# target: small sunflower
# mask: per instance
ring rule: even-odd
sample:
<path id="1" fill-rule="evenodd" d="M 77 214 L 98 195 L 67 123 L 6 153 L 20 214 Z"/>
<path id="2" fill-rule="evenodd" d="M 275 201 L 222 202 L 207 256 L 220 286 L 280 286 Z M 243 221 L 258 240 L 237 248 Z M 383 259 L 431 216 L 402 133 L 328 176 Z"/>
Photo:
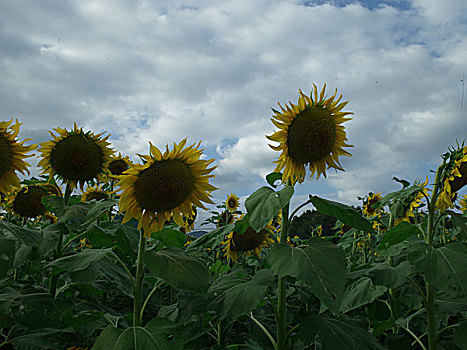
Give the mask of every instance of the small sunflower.
<path id="1" fill-rule="evenodd" d="M 410 218 L 411 218 L 415 217 L 414 210 L 419 207 L 422 203 L 422 201 L 428 193 L 429 189 L 427 188 L 426 187 L 428 183 L 428 177 L 427 177 L 425 182 L 423 183 L 417 182 L 413 185 L 418 186 L 422 186 L 422 188 L 412 196 L 411 196 L 410 200 L 410 204 L 407 205 L 407 208 L 404 213 L 401 219 L 396 222 L 396 224 L 402 221 L 410 222 Z"/>
<path id="2" fill-rule="evenodd" d="M 102 200 L 106 200 L 110 198 L 110 193 L 102 188 L 102 187 L 101 183 L 100 185 L 90 186 L 82 193 L 81 197 L 81 201 L 84 202 L 88 202 L 92 200 L 96 200 L 98 201 Z"/>
<path id="3" fill-rule="evenodd" d="M 127 170 L 129 169 L 132 164 L 128 156 L 123 157 L 120 152 L 117 156 L 113 156 L 110 161 L 108 167 L 108 169 L 110 173 L 110 177 L 113 177 L 121 175 Z"/>
<path id="4" fill-rule="evenodd" d="M 351 119 L 348 115 L 354 113 L 341 111 L 349 101 L 339 103 L 343 95 L 336 100 L 337 89 L 331 97 L 325 98 L 326 83 L 318 96 L 317 86 L 313 84 L 314 89 L 308 98 L 300 89 L 297 106 L 289 102 L 290 106 L 283 107 L 279 104 L 281 112 L 274 110 L 275 115 L 271 119 L 272 123 L 281 130 L 267 137 L 270 141 L 279 142 L 278 146 L 269 146 L 274 150 L 282 152 L 278 159 L 275 171 L 279 172 L 285 168 L 282 178 L 283 183 L 290 179 L 292 183 L 303 182 L 306 174 L 305 166 L 308 165 L 312 178 L 316 173 L 316 179 L 322 175 L 326 176 L 326 169 L 331 167 L 344 171 L 338 160 L 338 156 L 352 156 L 342 147 L 353 147 L 347 143 L 346 133 L 342 123 Z"/>
<path id="5" fill-rule="evenodd" d="M 271 243 L 275 243 L 269 233 L 275 229 L 270 222 L 264 229 L 257 233 L 250 225 L 243 234 L 233 231 L 228 234 L 226 240 L 221 244 L 225 245 L 224 252 L 229 261 L 237 262 L 239 254 L 244 253 L 249 255 L 253 253 L 258 257 L 263 247 L 267 246 Z M 243 215 L 238 219 L 241 220 L 244 215 Z"/>
<path id="6" fill-rule="evenodd" d="M 38 165 L 43 167 L 43 173 L 49 173 L 50 177 L 56 175 L 73 190 L 78 185 L 82 190 L 85 183 L 93 181 L 104 181 L 107 170 L 113 151 L 109 146 L 107 140 L 110 135 L 101 138 L 105 132 L 95 135 L 90 132 L 85 132 L 77 127 L 75 122 L 73 130 L 69 132 L 65 129 L 58 127 L 54 129 L 58 134 L 51 133 L 53 140 L 42 143 L 39 151 L 42 151 L 42 158 Z"/>
<path id="7" fill-rule="evenodd" d="M 368 196 L 364 201 L 363 206 L 363 213 L 367 218 L 371 218 L 375 216 L 382 209 L 378 208 L 374 208 L 374 204 L 383 199 L 381 195 L 382 191 L 376 194 L 370 192 Z"/>
<path id="8" fill-rule="evenodd" d="M 197 215 L 197 211 L 196 206 L 193 205 L 192 208 L 192 212 L 190 216 L 188 217 L 184 216 L 183 218 L 185 223 L 180 229 L 180 231 L 184 233 L 188 233 L 194 230 L 194 225 Z"/>
<path id="9" fill-rule="evenodd" d="M 467 184 L 467 146 L 462 146 L 455 149 L 451 150 L 449 154 L 449 160 L 443 171 L 441 180 L 440 180 L 442 187 L 441 191 L 438 196 L 436 205 L 440 211 L 444 211 L 449 208 L 454 208 L 454 204 L 457 198 L 457 192 Z"/>
<path id="10" fill-rule="evenodd" d="M 42 203 L 42 197 L 50 194 L 46 188 L 42 186 L 38 185 L 24 185 L 18 188 L 17 188 L 10 194 L 6 205 L 7 209 L 13 212 L 19 216 L 26 218 L 35 218 L 40 216 L 46 214 L 47 211 L 45 207 Z"/>
<path id="11" fill-rule="evenodd" d="M 123 174 L 119 176 L 119 185 L 123 191 L 119 201 L 120 212 L 126 211 L 123 223 L 135 218 L 139 220 L 138 229 L 143 228 L 145 237 L 149 237 L 151 233 L 163 229 L 164 222 L 170 220 L 171 215 L 177 225 L 184 226 L 183 215 L 190 218 L 193 204 L 200 208 L 207 209 L 202 202 L 213 204 L 209 194 L 217 188 L 209 184 L 209 179 L 215 176 L 209 174 L 215 167 L 207 168 L 215 159 L 207 160 L 200 159 L 203 150 L 199 148 L 200 143 L 185 147 L 186 138 L 178 144 L 174 143 L 174 148 L 171 152 L 167 146 L 164 154 L 156 147 L 150 143 L 150 155 L 139 155 L 145 163 L 143 165 L 135 164 Z"/>
<path id="12" fill-rule="evenodd" d="M 232 193 L 231 194 L 227 196 L 226 205 L 227 210 L 232 213 L 236 211 L 238 209 L 239 205 L 239 199 L 236 194 Z"/>
<path id="13" fill-rule="evenodd" d="M 20 187 L 20 182 L 16 172 L 17 171 L 24 175 L 25 171 L 29 174 L 27 167 L 30 165 L 22 159 L 24 159 L 32 156 L 26 154 L 37 147 L 36 145 L 24 146 L 23 143 L 31 139 L 26 139 L 19 143 L 17 137 L 19 132 L 19 128 L 22 124 L 16 120 L 14 125 L 12 125 L 13 119 L 9 121 L 0 121 L 0 192 L 7 194 L 12 191 L 12 187 Z"/>

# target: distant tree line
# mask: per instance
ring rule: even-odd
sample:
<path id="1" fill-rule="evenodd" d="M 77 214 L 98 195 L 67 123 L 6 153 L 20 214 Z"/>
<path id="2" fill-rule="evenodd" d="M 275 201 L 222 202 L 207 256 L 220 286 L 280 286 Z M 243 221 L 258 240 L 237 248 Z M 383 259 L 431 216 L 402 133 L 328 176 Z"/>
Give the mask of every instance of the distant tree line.
<path id="1" fill-rule="evenodd" d="M 315 210 L 307 210 L 299 216 L 294 216 L 289 231 L 289 236 L 293 237 L 297 236 L 301 238 L 309 238 L 313 230 L 317 228 L 320 224 L 322 227 L 322 231 L 323 235 L 328 236 L 333 235 L 336 231 L 335 227 L 337 219 L 322 213 Z"/>

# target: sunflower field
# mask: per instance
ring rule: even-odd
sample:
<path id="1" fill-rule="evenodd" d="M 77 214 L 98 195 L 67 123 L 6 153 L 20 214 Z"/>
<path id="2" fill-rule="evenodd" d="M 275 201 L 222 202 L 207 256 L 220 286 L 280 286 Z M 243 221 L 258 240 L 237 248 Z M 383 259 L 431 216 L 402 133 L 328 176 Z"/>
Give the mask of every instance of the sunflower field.
<path id="1" fill-rule="evenodd" d="M 76 124 L 69 130 L 58 127 L 50 132 L 52 140 L 36 145 L 24 145 L 31 140 L 20 141 L 20 122 L 0 121 L 0 350 L 81 350 L 272 349 L 276 350 L 467 349 L 467 197 L 460 192 L 467 183 L 467 146 L 458 143 L 443 154 L 433 179 L 410 181 L 394 178 L 402 188 L 392 193 L 373 192 L 363 196 L 361 209 L 310 194 L 305 202 L 293 209 L 290 205 L 297 184 L 309 179 L 325 177 L 327 169 L 344 170 L 338 157 L 351 156 L 343 123 L 352 119 L 352 113 L 343 111 L 347 104 L 336 91 L 331 96 L 314 86 L 309 96 L 300 91 L 298 101 L 273 110 L 272 122 L 278 131 L 266 137 L 279 155 L 264 184 L 245 199 L 245 212 L 240 211 L 240 199 L 233 192 L 221 203 L 213 203 L 213 159 L 204 159 L 201 143 L 187 144 L 186 139 L 160 150 L 149 141 L 149 151 L 137 164 L 111 147 L 108 134 L 85 131 Z M 296 214 L 308 205 L 338 221 L 331 231 L 316 226 L 308 239 L 289 229 Z M 207 205 L 216 205 L 204 223 L 216 228 L 199 237 L 191 236 L 199 210 L 208 210 Z M 42 175 L 28 178 L 28 157 L 38 157 Z"/>

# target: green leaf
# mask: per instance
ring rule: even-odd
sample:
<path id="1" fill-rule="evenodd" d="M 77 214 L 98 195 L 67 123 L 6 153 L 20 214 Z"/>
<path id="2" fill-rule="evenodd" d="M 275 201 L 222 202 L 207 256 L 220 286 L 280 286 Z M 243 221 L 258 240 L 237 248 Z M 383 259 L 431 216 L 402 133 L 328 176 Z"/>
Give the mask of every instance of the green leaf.
<path id="1" fill-rule="evenodd" d="M 415 266 L 417 270 L 425 275 L 429 282 L 439 289 L 451 295 L 467 295 L 467 245 L 459 242 L 452 242 L 441 248 L 433 248 L 432 246 L 422 243 L 417 244 L 408 249 L 408 260 Z"/>
<path id="2" fill-rule="evenodd" d="M 86 227 L 96 222 L 96 221 L 100 215 L 107 211 L 117 203 L 117 200 L 113 199 L 109 199 L 107 200 L 93 201 L 85 203 L 88 205 L 85 221 L 82 225 Z"/>
<path id="3" fill-rule="evenodd" d="M 404 241 L 410 237 L 416 235 L 420 233 L 420 231 L 418 227 L 407 222 L 403 221 L 385 233 L 381 242 L 377 248 L 383 250 L 391 246 L 399 243 Z"/>
<path id="4" fill-rule="evenodd" d="M 153 251 L 146 251 L 144 255 L 144 262 L 154 275 L 162 279 L 174 288 L 191 291 L 203 295 L 207 293 L 209 275 L 207 266 L 205 262 L 185 255 L 180 251 L 173 249 L 165 249 L 157 252 Z"/>
<path id="5" fill-rule="evenodd" d="M 132 327 L 124 330 L 113 327 L 106 327 L 98 338 L 91 350 L 143 350 L 147 349 L 156 350 L 178 350 L 183 348 L 184 339 L 180 332 L 177 332 L 172 322 L 165 319 L 155 318 L 148 323 L 145 327 Z"/>
<path id="6" fill-rule="evenodd" d="M 355 271 L 349 274 L 349 279 L 357 278 L 360 276 L 366 276 L 370 277 L 375 286 L 384 286 L 388 288 L 396 288 L 402 285 L 407 282 L 407 277 L 411 272 L 413 268 L 408 261 L 403 261 L 398 265 L 394 267 L 388 265 L 384 263 L 375 264 L 369 268 Z"/>
<path id="7" fill-rule="evenodd" d="M 224 239 L 225 234 L 232 232 L 236 226 L 234 224 L 230 224 L 225 226 L 218 228 L 198 238 L 187 246 L 186 251 L 189 252 L 194 250 L 201 249 L 205 250 L 206 248 L 210 248 L 213 250 L 221 245 L 220 244 Z"/>
<path id="8" fill-rule="evenodd" d="M 235 285 L 226 291 L 224 302 L 223 314 L 230 319 L 234 319 L 243 315 L 245 315 L 257 307 L 257 306 L 264 298 L 265 293 L 268 287 L 275 281 L 271 270 L 267 269 L 263 269 L 256 272 L 251 281 L 246 282 Z"/>
<path id="9" fill-rule="evenodd" d="M 15 249 L 16 243 L 14 240 L 5 238 L 0 238 L 0 278 L 6 277 L 8 272 L 13 266 L 15 254 Z"/>
<path id="10" fill-rule="evenodd" d="M 328 350 L 371 350 L 375 349 L 382 350 L 384 349 L 374 337 L 364 328 L 357 322 L 351 319 L 345 318 L 338 319 L 321 317 L 316 315 L 310 315 L 301 322 L 299 329 L 299 335 L 302 340 L 306 340 L 306 344 L 310 344 L 314 337 L 310 335 L 317 334 L 322 344 L 322 348 Z"/>
<path id="11" fill-rule="evenodd" d="M 465 320 L 455 329 L 454 334 L 454 341 L 457 346 L 462 350 L 467 350 L 467 320 Z"/>
<path id="12" fill-rule="evenodd" d="M 277 188 L 278 185 L 275 184 L 276 181 L 281 180 L 282 180 L 282 173 L 278 172 L 272 172 L 266 176 L 266 181 L 267 179 L 268 184 L 275 188 Z"/>
<path id="13" fill-rule="evenodd" d="M 250 217 L 250 225 L 257 233 L 266 226 L 290 200 L 294 192 L 293 186 L 287 186 L 277 192 L 270 188 L 264 186 L 256 191 L 246 199 L 245 206 Z"/>
<path id="14" fill-rule="evenodd" d="M 287 244 L 279 244 L 273 245 L 266 259 L 270 265 L 272 270 L 281 277 L 288 275 L 297 278 L 310 286 L 313 293 L 334 313 L 338 311 L 340 302 L 342 298 L 347 275 L 346 260 L 344 251 L 338 246 L 328 241 L 317 238 L 313 238 L 309 240 L 309 245 L 304 247 L 293 247 Z"/>
<path id="15" fill-rule="evenodd" d="M 176 247 L 181 248 L 183 247 L 186 241 L 186 235 L 183 233 L 177 230 L 168 228 L 165 228 L 162 230 L 152 234 L 152 238 L 158 239 L 159 240 L 166 246 L 172 246 Z"/>
<path id="16" fill-rule="evenodd" d="M 445 213 L 449 214 L 451 217 L 453 224 L 459 228 L 460 228 L 461 232 L 459 239 L 467 240 L 467 217 L 449 210 L 446 210 Z"/>
<path id="17" fill-rule="evenodd" d="M 91 263 L 98 261 L 104 258 L 112 249 L 87 249 L 83 251 L 73 255 L 62 257 L 51 262 L 50 265 L 55 266 L 65 271 L 78 271 L 86 269 Z"/>
<path id="18" fill-rule="evenodd" d="M 23 244 L 30 246 L 40 246 L 42 239 L 42 237 L 39 231 L 18 226 L 11 223 L 5 222 L 7 221 L 0 220 L 0 229 L 4 234 L 8 234 L 12 235 Z"/>
<path id="19" fill-rule="evenodd" d="M 329 200 L 315 196 L 310 196 L 310 200 L 317 210 L 322 213 L 327 215 L 332 216 L 338 219 L 343 223 L 351 227 L 364 231 L 364 232 L 375 233 L 371 223 L 367 220 L 357 211 L 351 207 L 341 203 Z"/>
<path id="20" fill-rule="evenodd" d="M 372 302 L 378 297 L 386 292 L 387 288 L 383 286 L 374 286 L 371 280 L 367 277 L 363 277 L 349 285 L 345 290 L 344 297 L 340 306 L 340 312 L 345 313 L 349 311 Z"/>

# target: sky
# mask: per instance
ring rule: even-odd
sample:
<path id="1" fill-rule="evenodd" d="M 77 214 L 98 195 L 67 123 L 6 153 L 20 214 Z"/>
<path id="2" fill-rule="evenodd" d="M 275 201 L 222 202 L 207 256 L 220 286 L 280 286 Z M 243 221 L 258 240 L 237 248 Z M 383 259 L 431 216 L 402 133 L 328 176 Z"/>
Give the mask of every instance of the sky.
<path id="1" fill-rule="evenodd" d="M 337 89 L 349 103 L 344 110 L 354 113 L 353 120 L 344 123 L 352 156 L 339 158 L 345 172 L 329 169 L 327 178 L 309 179 L 296 187 L 292 208 L 306 201 L 309 193 L 351 205 L 361 205 L 359 198 L 371 192 L 386 194 L 399 189 L 400 185 L 392 180 L 393 176 L 410 181 L 430 179 L 450 146 L 467 138 L 467 98 L 463 87 L 467 72 L 467 4 L 465 0 L 311 1 L 279 0 L 184 1 L 112 0 L 0 0 L 0 115 L 3 120 L 18 118 L 22 123 L 19 139 L 31 138 L 33 143 L 50 141 L 49 131 L 59 126 L 70 130 L 75 122 L 86 131 L 107 132 L 113 148 L 137 162 L 137 153 L 148 154 L 150 142 L 162 149 L 187 137 L 190 144 L 201 140 L 206 159 L 215 158 L 214 201 L 219 204 L 231 193 L 236 193 L 243 201 L 259 187 L 266 185 L 265 176 L 274 170 L 279 153 L 269 148 L 266 136 L 277 130 L 270 120 L 277 103 L 297 102 L 299 89 L 309 94 L 313 83 L 320 89 L 326 83 L 329 97 Z M 32 160 L 31 175 L 38 175 L 37 160 Z M 209 214 L 202 213 L 198 222 Z"/>

